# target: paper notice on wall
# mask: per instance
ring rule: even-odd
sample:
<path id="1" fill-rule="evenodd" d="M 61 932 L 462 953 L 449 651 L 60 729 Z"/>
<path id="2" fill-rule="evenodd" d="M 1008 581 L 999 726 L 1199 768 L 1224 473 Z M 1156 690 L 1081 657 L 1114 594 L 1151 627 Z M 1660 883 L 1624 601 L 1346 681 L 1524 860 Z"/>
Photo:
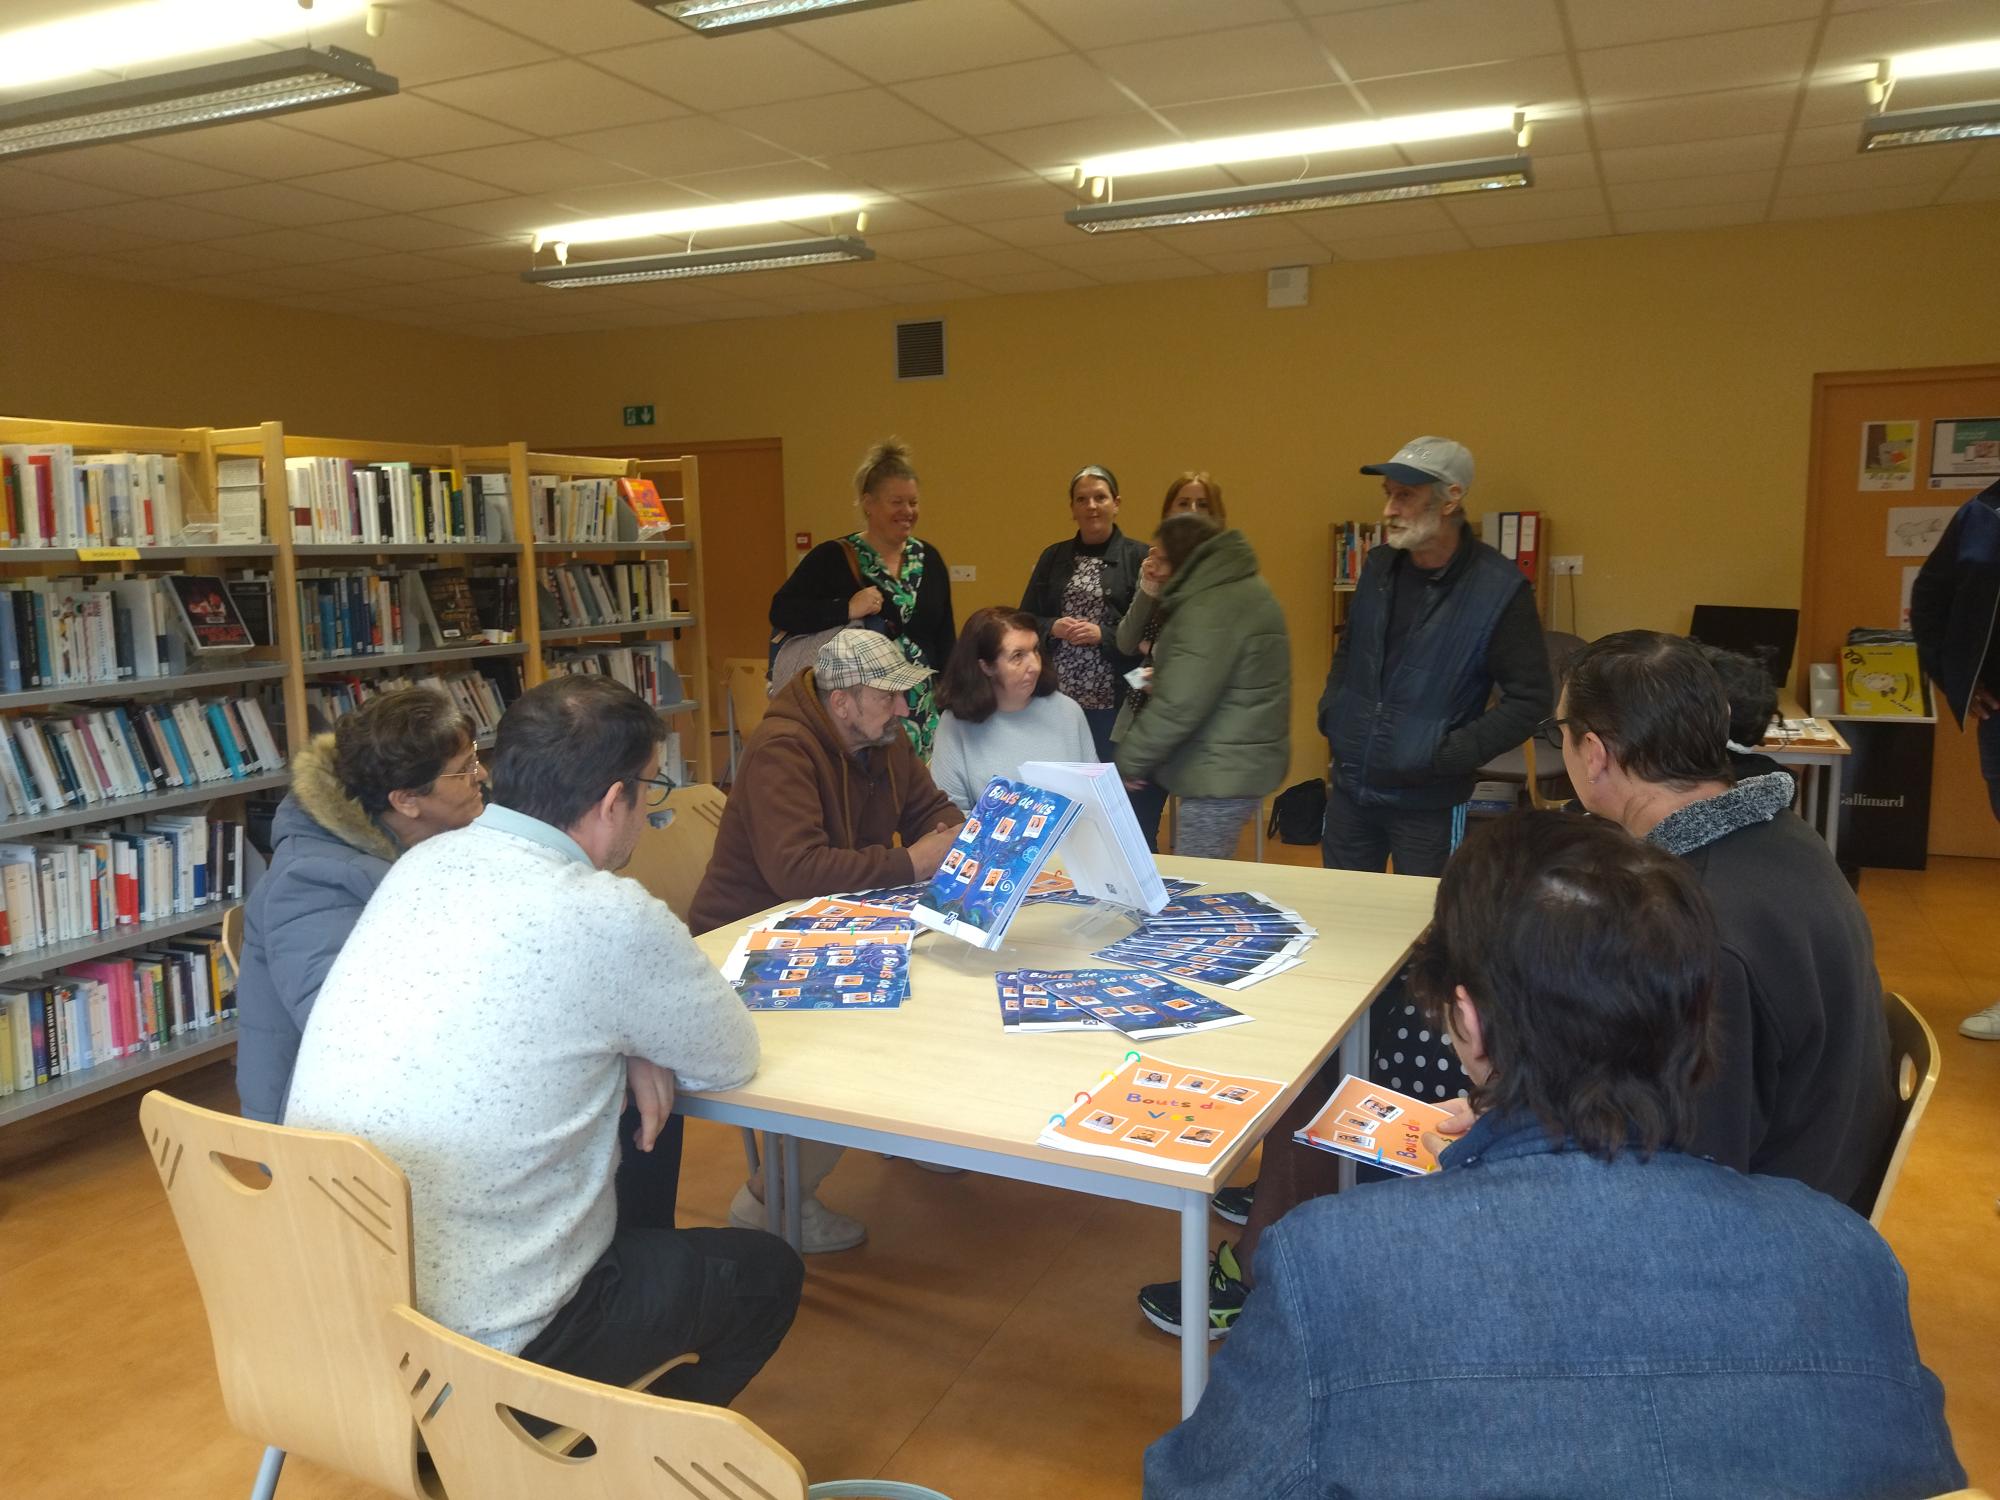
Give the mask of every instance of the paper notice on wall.
<path id="1" fill-rule="evenodd" d="M 1858 488 L 1864 492 L 1913 490 L 1918 426 L 1918 421 L 1876 421 L 1863 424 Z"/>
<path id="2" fill-rule="evenodd" d="M 1955 508 L 1947 506 L 1891 507 L 1887 514 L 1885 552 L 1890 557 L 1927 557 L 1955 513 Z"/>
<path id="3" fill-rule="evenodd" d="M 1934 490 L 1981 490 L 2000 479 L 2000 418 L 1943 420 L 1935 424 L 1929 487 Z"/>
<path id="4" fill-rule="evenodd" d="M 1914 584 L 1921 569 L 1920 565 L 1905 565 L 1901 571 L 1901 600 L 1899 618 L 1899 629 L 1906 630 L 1911 629 L 1911 607 Z"/>

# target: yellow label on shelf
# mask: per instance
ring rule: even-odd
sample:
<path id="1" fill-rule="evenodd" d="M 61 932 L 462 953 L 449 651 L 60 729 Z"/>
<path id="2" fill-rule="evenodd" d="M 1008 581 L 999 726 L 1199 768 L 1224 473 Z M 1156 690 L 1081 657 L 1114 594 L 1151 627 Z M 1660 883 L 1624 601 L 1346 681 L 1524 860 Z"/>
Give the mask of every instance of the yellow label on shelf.
<path id="1" fill-rule="evenodd" d="M 78 562 L 138 562 L 140 552 L 134 547 L 96 547 L 75 549 Z"/>

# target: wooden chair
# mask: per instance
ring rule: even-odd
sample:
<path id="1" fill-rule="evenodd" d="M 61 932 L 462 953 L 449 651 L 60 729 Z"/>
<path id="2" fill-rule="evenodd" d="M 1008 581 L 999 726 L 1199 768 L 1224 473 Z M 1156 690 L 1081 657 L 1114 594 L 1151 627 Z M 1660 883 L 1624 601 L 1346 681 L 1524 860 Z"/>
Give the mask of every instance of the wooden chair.
<path id="1" fill-rule="evenodd" d="M 245 908 L 240 904 L 231 908 L 224 914 L 220 928 L 220 942 L 233 972 L 240 972 L 244 936 Z"/>
<path id="2" fill-rule="evenodd" d="M 140 1122 L 192 1265 L 206 1314 L 226 1411 L 234 1427 L 267 1445 L 252 1500 L 270 1500 L 287 1452 L 299 1454 L 410 1500 L 434 1495 L 419 1472 L 415 1426 L 394 1384 L 380 1375 L 383 1310 L 413 1300 L 410 1190 L 402 1171 L 372 1146 L 349 1136 L 268 1125 L 217 1113 L 153 1091 L 141 1101 Z"/>
<path id="3" fill-rule="evenodd" d="M 799 1460 L 752 1422 L 728 1410 L 622 1390 L 530 1364 L 454 1333 L 404 1305 L 387 1311 L 384 1374 L 394 1373 L 451 1500 L 802 1500 L 828 1500 L 836 1495 L 886 1500 L 949 1500 L 932 1489 L 886 1481 L 836 1481 L 808 1487 Z M 561 1423 L 588 1438 L 594 1451 L 584 1458 L 553 1452 L 521 1427 L 515 1412 Z"/>
<path id="4" fill-rule="evenodd" d="M 645 830 L 625 870 L 685 921 L 714 849 L 726 798 L 715 786 L 698 784 L 678 788 L 669 795 L 666 807 L 673 815 L 666 828 Z"/>
<path id="5" fill-rule="evenodd" d="M 1886 991 L 1883 1004 L 1890 1039 L 1894 1086 L 1897 1094 L 1897 1125 L 1869 1217 L 1871 1225 L 1880 1230 L 1892 1193 L 1938 1079 L 1941 1065 L 1935 1035 L 1920 1013 L 1900 994 Z"/>
<path id="6" fill-rule="evenodd" d="M 769 687 L 766 661 L 754 658 L 724 658 L 722 662 L 724 677 L 730 751 L 729 780 L 733 783 L 744 742 L 763 717 L 769 702 Z"/>

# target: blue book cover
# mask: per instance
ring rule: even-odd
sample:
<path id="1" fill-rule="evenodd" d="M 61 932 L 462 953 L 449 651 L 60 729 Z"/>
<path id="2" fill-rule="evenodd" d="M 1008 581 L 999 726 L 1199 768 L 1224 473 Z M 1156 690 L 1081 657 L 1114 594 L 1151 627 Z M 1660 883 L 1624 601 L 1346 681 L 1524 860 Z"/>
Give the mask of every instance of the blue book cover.
<path id="1" fill-rule="evenodd" d="M 0 690 L 14 692 L 23 691 L 18 634 L 13 609 L 9 607 L 0 607 Z"/>
<path id="2" fill-rule="evenodd" d="M 921 924 L 985 949 L 997 948 L 1027 892 L 1078 813 L 1076 804 L 1061 794 L 996 777 L 987 786 L 912 914 Z"/>
<path id="3" fill-rule="evenodd" d="M 41 685 L 52 685 L 56 683 L 49 631 L 49 614 L 45 598 L 38 593 L 30 593 L 30 599 L 35 635 L 34 647 L 38 673 L 38 680 Z"/>
<path id="4" fill-rule="evenodd" d="M 204 715 L 227 764 L 231 777 L 240 779 L 246 774 L 243 759 L 223 712 L 218 704 L 210 703 L 204 706 Z"/>
<path id="5" fill-rule="evenodd" d="M 322 586 L 318 591 L 320 630 L 320 654 L 326 658 L 344 654 L 339 647 L 339 633 L 336 627 L 333 595 L 330 588 Z"/>
<path id="6" fill-rule="evenodd" d="M 173 714 L 164 707 L 150 707 L 145 711 L 153 716 L 154 722 L 159 726 L 181 772 L 184 785 L 192 787 L 202 779 L 183 740 Z"/>
<path id="7" fill-rule="evenodd" d="M 1161 975 L 1143 970 L 1095 970 L 1047 980 L 1048 994 L 1069 1002 L 1105 1025 L 1137 1040 L 1239 1024 L 1252 1019 L 1231 1007 Z"/>
<path id="8" fill-rule="evenodd" d="M 1003 1034 L 1011 1035 L 1042 1031 L 1099 1029 L 1102 1023 L 1079 1008 L 1049 992 L 1047 982 L 1052 979 L 1068 979 L 1074 977 L 1070 971 L 1002 970 L 995 973 L 996 990 L 1000 1005 Z"/>

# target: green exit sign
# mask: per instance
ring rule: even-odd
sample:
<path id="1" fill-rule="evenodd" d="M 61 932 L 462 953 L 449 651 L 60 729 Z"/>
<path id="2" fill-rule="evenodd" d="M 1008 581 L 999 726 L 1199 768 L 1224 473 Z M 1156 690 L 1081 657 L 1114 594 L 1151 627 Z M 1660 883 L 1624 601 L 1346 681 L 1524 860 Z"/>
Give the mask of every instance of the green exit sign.
<path id="1" fill-rule="evenodd" d="M 655 414 L 653 405 L 628 405 L 623 408 L 623 424 L 628 427 L 643 426 L 653 426 L 655 421 Z"/>

